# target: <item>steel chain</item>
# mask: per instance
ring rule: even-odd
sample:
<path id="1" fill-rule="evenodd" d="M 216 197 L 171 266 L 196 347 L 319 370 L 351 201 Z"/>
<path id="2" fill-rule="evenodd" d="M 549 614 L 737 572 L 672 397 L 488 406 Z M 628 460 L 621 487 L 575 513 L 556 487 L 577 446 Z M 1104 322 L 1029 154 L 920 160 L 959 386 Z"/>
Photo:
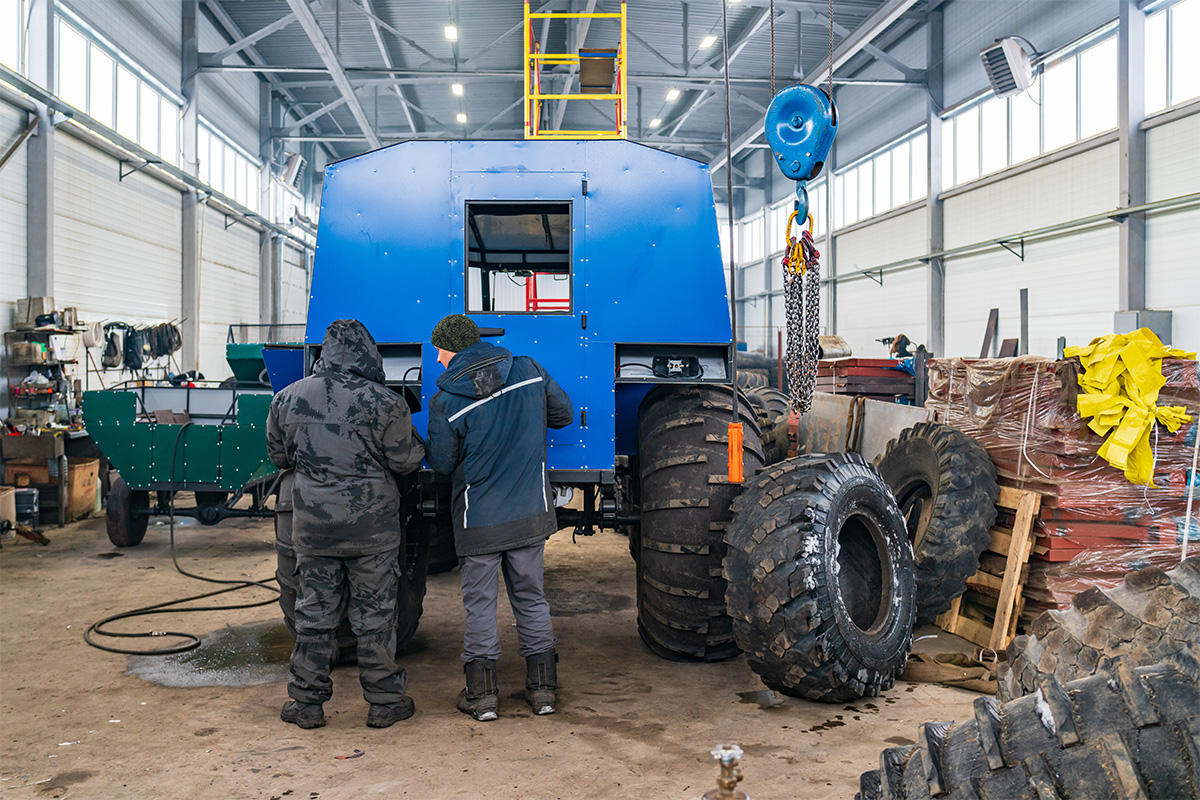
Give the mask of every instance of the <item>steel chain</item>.
<path id="1" fill-rule="evenodd" d="M 799 240 L 805 265 L 804 269 L 791 269 L 785 263 L 784 272 L 785 308 L 788 338 L 785 357 L 790 401 L 793 409 L 802 414 L 810 410 L 815 386 L 819 353 L 819 253 L 815 247 L 811 234 L 805 229 Z"/>

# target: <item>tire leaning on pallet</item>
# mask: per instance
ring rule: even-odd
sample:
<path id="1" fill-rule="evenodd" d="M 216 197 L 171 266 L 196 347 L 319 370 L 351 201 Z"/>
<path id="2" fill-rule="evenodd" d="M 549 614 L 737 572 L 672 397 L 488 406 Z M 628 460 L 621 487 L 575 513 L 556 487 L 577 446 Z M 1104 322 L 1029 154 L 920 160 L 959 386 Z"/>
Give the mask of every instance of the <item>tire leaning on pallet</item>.
<path id="1" fill-rule="evenodd" d="M 142 543 L 147 530 L 149 518 L 143 511 L 149 508 L 149 492 L 131 489 L 121 476 L 117 476 L 113 481 L 106 499 L 106 531 L 111 543 L 118 547 L 132 547 Z"/>
<path id="2" fill-rule="evenodd" d="M 1063 610 L 1043 612 L 1031 625 L 1029 634 L 1015 638 L 1008 646 L 1007 660 L 998 671 L 1000 697 L 1007 699 L 1034 692 L 1041 679 L 1051 674 L 1063 682 L 1094 673 L 1100 664 L 1113 657 L 1126 656 L 1134 666 L 1149 665 L 1180 649 L 1200 657 L 1200 557 L 1191 557 L 1167 573 L 1153 566 L 1126 574 L 1123 583 L 1111 589 L 1090 588 L 1074 596 L 1071 606 Z"/>
<path id="3" fill-rule="evenodd" d="M 1118 659 L 1103 672 L 1063 684 L 1053 676 L 1044 678 L 1034 694 L 1002 703 L 988 696 L 974 701 L 974 718 L 960 723 L 930 722 L 920 725 L 916 744 L 882 751 L 879 769 L 861 774 L 857 800 L 914 800 L 933 797 L 961 800 L 984 798 L 1134 798 L 1184 800 L 1200 797 L 1200 752 L 1196 740 L 1200 733 L 1200 668 L 1192 657 L 1180 654 L 1155 665 L 1134 667 L 1125 659 Z"/>
<path id="4" fill-rule="evenodd" d="M 914 552 L 917 593 L 917 625 L 929 623 L 966 589 L 966 582 L 978 568 L 980 554 L 987 548 L 996 515 L 995 504 L 999 493 L 994 465 L 985 449 L 970 436 L 946 425 L 922 422 L 902 431 L 876 460 L 876 467 L 894 495 L 904 517 Z"/>
<path id="5" fill-rule="evenodd" d="M 640 524 L 637 539 L 637 598 L 639 635 L 653 652 L 668 659 L 713 661 L 733 657 L 739 653 L 725 605 L 725 582 L 720 569 L 725 552 L 724 529 L 730 517 L 730 506 L 741 487 L 728 482 L 728 426 L 732 411 L 729 387 L 661 385 L 651 389 L 639 408 Z M 744 474 L 751 477 L 762 465 L 762 452 L 753 410 L 743 398 L 739 405 L 744 431 Z"/>
<path id="6" fill-rule="evenodd" d="M 786 459 L 789 447 L 788 430 L 788 417 L 790 409 L 790 401 L 786 394 L 769 386 L 749 388 L 745 392 L 745 396 L 755 408 L 759 422 L 760 436 L 763 446 L 765 464 L 770 465 Z"/>
<path id="7" fill-rule="evenodd" d="M 281 477 L 275 508 L 275 524 L 277 560 L 276 577 L 280 592 L 279 604 L 289 633 L 295 638 L 295 607 L 299 586 L 297 559 L 292 544 L 292 488 L 294 479 L 292 471 L 285 471 Z M 425 537 L 419 537 L 411 542 L 407 541 L 401 551 L 403 559 L 398 590 L 397 650 L 401 651 L 409 644 L 415 633 L 423 610 L 429 543 Z M 357 659 L 356 646 L 357 640 L 344 613 L 335 635 L 337 649 L 334 664 L 354 663 Z"/>
<path id="8" fill-rule="evenodd" d="M 912 553 L 898 507 L 874 468 L 857 454 L 815 454 L 789 459 L 760 473 L 733 504 L 734 518 L 728 529 L 724 574 L 728 584 L 727 599 L 736 637 L 752 668 L 769 688 L 791 695 L 827 702 L 843 702 L 889 689 L 904 668 L 911 645 L 915 595 Z"/>

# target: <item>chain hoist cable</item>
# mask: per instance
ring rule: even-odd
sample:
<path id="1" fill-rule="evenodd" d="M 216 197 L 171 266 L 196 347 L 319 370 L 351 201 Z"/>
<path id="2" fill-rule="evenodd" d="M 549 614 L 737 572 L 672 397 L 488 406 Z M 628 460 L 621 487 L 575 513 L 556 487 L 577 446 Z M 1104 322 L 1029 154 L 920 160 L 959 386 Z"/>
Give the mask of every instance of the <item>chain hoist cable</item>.
<path id="1" fill-rule="evenodd" d="M 770 20 L 770 85 L 772 98 L 776 93 L 775 71 L 775 13 L 774 0 L 770 0 L 769 8 Z"/>
<path id="2" fill-rule="evenodd" d="M 729 293 L 731 316 L 731 329 L 733 336 L 733 350 L 731 362 L 732 400 L 731 406 L 732 414 L 728 429 L 728 466 L 727 475 L 730 483 L 742 483 L 744 478 L 743 471 L 743 429 L 740 419 L 740 392 L 737 385 L 737 301 L 735 291 L 735 248 L 733 214 L 732 154 L 729 73 L 727 10 L 728 0 L 722 0 L 722 39 L 725 127 L 727 203 L 727 223 L 729 227 Z"/>

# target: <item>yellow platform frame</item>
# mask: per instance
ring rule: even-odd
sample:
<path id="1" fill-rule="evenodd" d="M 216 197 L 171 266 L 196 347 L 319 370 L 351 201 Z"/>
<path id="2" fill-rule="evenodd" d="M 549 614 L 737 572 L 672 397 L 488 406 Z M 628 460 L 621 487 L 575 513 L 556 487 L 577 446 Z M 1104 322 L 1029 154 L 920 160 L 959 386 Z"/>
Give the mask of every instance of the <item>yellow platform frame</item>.
<path id="1" fill-rule="evenodd" d="M 524 4 L 524 139 L 625 139 L 627 135 L 627 85 L 626 4 L 622 3 L 620 13 L 531 12 L 528 0 Z M 534 19 L 620 19 L 620 38 L 614 63 L 617 89 L 614 94 L 542 94 L 540 86 L 541 65 L 579 64 L 581 57 L 578 53 L 555 54 L 541 53 L 539 43 L 533 34 L 532 25 Z M 614 127 L 610 129 L 590 130 L 545 130 L 540 128 L 541 107 L 544 100 L 610 100 L 614 102 Z"/>

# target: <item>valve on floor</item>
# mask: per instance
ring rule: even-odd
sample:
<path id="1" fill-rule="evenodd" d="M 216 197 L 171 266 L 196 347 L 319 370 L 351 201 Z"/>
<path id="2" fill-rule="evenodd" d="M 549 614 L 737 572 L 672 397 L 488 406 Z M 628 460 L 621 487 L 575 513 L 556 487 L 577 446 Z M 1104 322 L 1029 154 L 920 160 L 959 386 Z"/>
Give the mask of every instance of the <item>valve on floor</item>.
<path id="1" fill-rule="evenodd" d="M 719 762 L 720 774 L 717 780 L 717 788 L 709 791 L 703 795 L 702 800 L 751 800 L 748 796 L 736 788 L 743 778 L 740 762 L 743 756 L 743 750 L 737 745 L 721 744 L 711 751 L 713 758 Z"/>

